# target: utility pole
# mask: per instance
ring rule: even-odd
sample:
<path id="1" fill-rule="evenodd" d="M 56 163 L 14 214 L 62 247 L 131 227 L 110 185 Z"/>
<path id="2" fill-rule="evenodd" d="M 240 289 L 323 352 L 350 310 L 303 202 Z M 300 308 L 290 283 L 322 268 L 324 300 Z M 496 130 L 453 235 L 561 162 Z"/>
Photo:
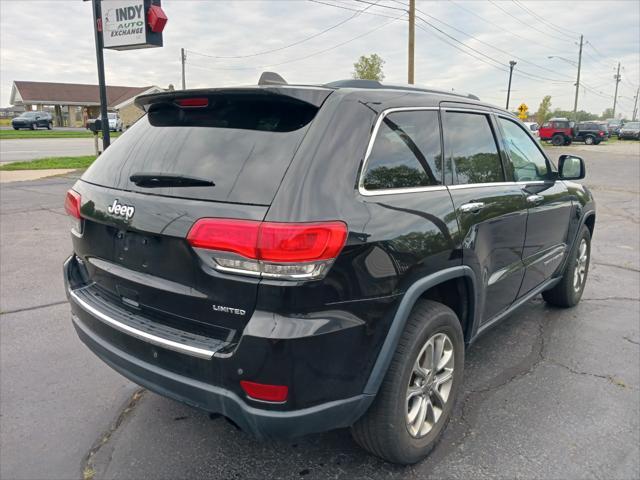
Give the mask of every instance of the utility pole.
<path id="1" fill-rule="evenodd" d="M 640 94 L 640 87 L 638 87 L 638 89 L 634 98 L 634 107 L 632 117 L 632 121 L 636 121 L 638 110 L 638 101 Z"/>
<path id="2" fill-rule="evenodd" d="M 506 106 L 507 111 L 509 108 L 510 93 L 512 80 L 513 69 L 517 62 L 512 60 L 509 62 L 510 68 L 509 78 L 508 85 L 507 95 Z"/>
<path id="3" fill-rule="evenodd" d="M 181 53 L 182 83 L 182 90 L 186 90 L 185 71 L 186 54 L 184 48 L 181 48 Z"/>
<path id="4" fill-rule="evenodd" d="M 409 0 L 409 21 L 408 56 L 408 84 L 414 84 L 414 62 L 415 40 L 415 0 Z"/>
<path id="5" fill-rule="evenodd" d="M 101 119 L 103 138 L 103 150 L 106 150 L 110 144 L 110 135 L 107 111 L 107 100 L 103 53 L 102 21 L 101 16 L 101 0 L 92 0 L 94 31 L 96 52 L 98 75 Z"/>
<path id="6" fill-rule="evenodd" d="M 577 121 L 577 113 L 578 99 L 580 83 L 581 63 L 583 44 L 583 35 L 581 35 L 580 40 L 579 53 L 578 64 L 575 96 L 573 113 L 575 123 Z"/>
<path id="7" fill-rule="evenodd" d="M 620 72 L 620 62 L 618 62 L 617 70 L 617 74 L 613 77 L 616 81 L 615 91 L 614 95 L 613 112 L 613 118 L 615 118 L 616 106 L 617 101 L 618 85 L 621 79 Z"/>

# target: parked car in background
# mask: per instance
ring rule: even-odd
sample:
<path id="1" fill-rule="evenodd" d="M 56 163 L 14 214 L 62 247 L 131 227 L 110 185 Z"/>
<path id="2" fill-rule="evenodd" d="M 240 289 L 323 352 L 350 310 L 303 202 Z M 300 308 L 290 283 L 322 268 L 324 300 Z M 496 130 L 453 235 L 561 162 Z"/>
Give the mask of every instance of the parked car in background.
<path id="1" fill-rule="evenodd" d="M 607 123 L 607 122 L 602 121 L 598 121 L 594 123 L 596 123 L 605 131 L 605 135 L 608 140 L 612 135 L 612 132 Z"/>
<path id="2" fill-rule="evenodd" d="M 540 137 L 539 130 L 539 124 L 535 122 L 524 122 L 524 123 L 529 129 L 534 137 L 538 138 Z"/>
<path id="3" fill-rule="evenodd" d="M 551 305 L 570 308 L 580 302 L 589 272 L 590 243 L 595 224 L 595 204 L 590 190 L 574 181 L 585 177 L 584 160 L 571 155 L 560 155 L 557 168 L 527 128 L 509 112 L 462 95 L 355 79 L 316 86 L 276 85 L 172 91 L 137 97 L 135 105 L 148 112 L 98 158 L 66 194 L 65 209 L 73 218 L 73 252 L 63 266 L 73 325 L 84 344 L 112 368 L 148 389 L 203 410 L 229 417 L 235 425 L 262 438 L 287 438 L 349 426 L 360 446 L 388 461 L 409 465 L 423 459 L 441 438 L 463 389 L 465 347 L 539 293 Z M 493 416 L 501 415 L 499 401 L 482 406 Z"/>
<path id="4" fill-rule="evenodd" d="M 569 145 L 571 144 L 573 137 L 572 123 L 566 118 L 551 118 L 549 121 L 545 122 L 539 130 L 539 136 L 541 140 L 550 141 L 554 146 Z"/>
<path id="5" fill-rule="evenodd" d="M 110 112 L 109 114 L 108 112 L 109 129 L 112 131 L 122 131 L 123 129 L 123 125 L 121 120 L 118 114 L 114 112 Z"/>
<path id="6" fill-rule="evenodd" d="M 611 134 L 619 135 L 618 134 L 623 125 L 623 122 L 620 120 L 611 119 L 607 119 L 606 122 L 609 130 Z"/>
<path id="7" fill-rule="evenodd" d="M 597 145 L 608 138 L 607 135 L 606 127 L 596 122 L 590 121 L 585 122 L 578 122 L 573 129 L 573 141 L 583 142 L 588 145 Z"/>
<path id="8" fill-rule="evenodd" d="M 123 124 L 120 118 L 117 113 L 113 112 L 108 112 L 108 116 L 109 128 L 110 131 L 123 131 Z M 85 128 L 90 129 L 90 124 L 92 124 L 101 118 L 88 119 L 85 125 Z"/>
<path id="9" fill-rule="evenodd" d="M 51 130 L 53 126 L 53 121 L 52 117 L 48 112 L 42 111 L 29 111 L 23 113 L 17 117 L 13 118 L 11 122 L 12 127 L 16 130 L 23 128 L 34 130 L 39 127 L 43 127 Z"/>
<path id="10" fill-rule="evenodd" d="M 624 124 L 619 131 L 618 136 L 621 139 L 635 139 L 640 140 L 640 122 L 629 122 Z"/>

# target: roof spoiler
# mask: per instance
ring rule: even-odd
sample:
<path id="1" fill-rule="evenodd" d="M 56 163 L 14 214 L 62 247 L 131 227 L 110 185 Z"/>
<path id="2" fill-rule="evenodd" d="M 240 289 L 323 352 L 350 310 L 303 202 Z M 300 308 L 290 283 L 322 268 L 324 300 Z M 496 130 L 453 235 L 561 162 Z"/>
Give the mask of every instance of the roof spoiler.
<path id="1" fill-rule="evenodd" d="M 264 85 L 286 85 L 288 84 L 284 78 L 275 72 L 271 72 L 265 71 L 261 75 L 257 84 L 261 86 Z"/>

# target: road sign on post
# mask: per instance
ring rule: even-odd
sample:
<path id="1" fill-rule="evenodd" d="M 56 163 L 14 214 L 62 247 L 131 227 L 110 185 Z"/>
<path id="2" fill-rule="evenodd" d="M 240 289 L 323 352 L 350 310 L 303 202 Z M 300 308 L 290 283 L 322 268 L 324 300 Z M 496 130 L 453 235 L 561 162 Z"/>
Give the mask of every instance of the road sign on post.
<path id="1" fill-rule="evenodd" d="M 528 107 L 526 104 L 522 103 L 518 108 L 519 113 L 518 117 L 522 120 L 526 120 L 528 116 Z"/>
<path id="2" fill-rule="evenodd" d="M 119 50 L 125 50 L 154 47 L 161 47 L 163 43 L 162 32 L 167 21 L 166 16 L 160 5 L 160 0 L 102 0 L 102 19 L 104 48 Z"/>
<path id="3" fill-rule="evenodd" d="M 101 118 L 103 137 L 103 151 L 110 146 L 110 136 L 107 112 L 107 101 L 103 54 L 103 48 L 119 50 L 126 50 L 153 47 L 159 47 L 163 46 L 162 32 L 168 20 L 160 5 L 162 0 L 91 0 L 93 9 L 93 18 L 99 85 Z"/>

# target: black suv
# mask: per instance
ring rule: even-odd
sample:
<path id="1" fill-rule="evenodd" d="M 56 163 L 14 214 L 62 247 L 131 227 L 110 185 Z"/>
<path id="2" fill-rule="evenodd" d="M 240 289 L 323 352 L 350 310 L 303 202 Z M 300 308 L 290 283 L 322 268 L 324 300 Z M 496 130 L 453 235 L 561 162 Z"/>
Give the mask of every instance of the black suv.
<path id="1" fill-rule="evenodd" d="M 608 129 L 604 126 L 595 122 L 579 122 L 574 127 L 574 132 L 573 141 L 581 141 L 588 145 L 596 145 L 608 139 Z"/>
<path id="2" fill-rule="evenodd" d="M 580 300 L 587 277 L 596 210 L 591 192 L 573 180 L 585 177 L 584 162 L 578 157 L 561 155 L 557 169 L 523 124 L 507 112 L 463 95 L 359 81 L 346 81 L 320 86 L 277 85 L 169 92 L 139 97 L 135 103 L 148 112 L 100 157 L 66 195 L 65 207 L 75 221 L 72 231 L 74 253 L 63 266 L 74 326 L 82 341 L 105 362 L 131 380 L 155 392 L 228 418 L 242 429 L 262 438 L 288 437 L 350 426 L 357 442 L 373 454 L 396 463 L 416 463 L 428 453 L 445 429 L 462 383 L 465 346 L 538 293 L 554 306 L 571 307 Z"/>
<path id="3" fill-rule="evenodd" d="M 44 127 L 52 130 L 53 122 L 52 116 L 48 112 L 40 111 L 28 111 L 12 119 L 11 123 L 12 127 L 16 130 L 23 128 L 34 130 L 39 127 Z"/>

